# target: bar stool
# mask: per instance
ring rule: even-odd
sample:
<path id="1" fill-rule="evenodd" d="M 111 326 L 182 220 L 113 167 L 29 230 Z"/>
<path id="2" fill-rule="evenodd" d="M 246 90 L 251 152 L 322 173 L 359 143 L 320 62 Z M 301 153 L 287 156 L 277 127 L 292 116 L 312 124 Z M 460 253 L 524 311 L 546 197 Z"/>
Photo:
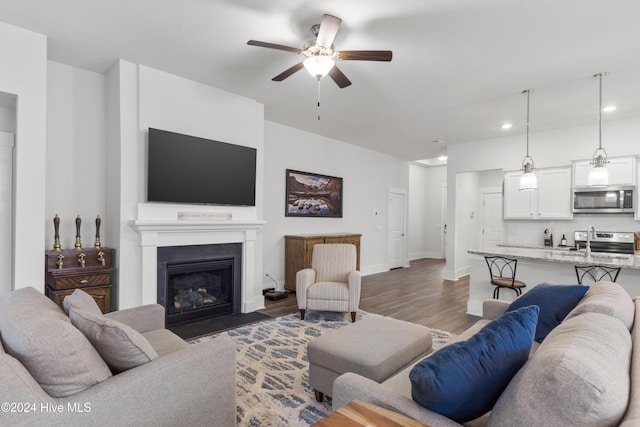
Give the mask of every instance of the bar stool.
<path id="1" fill-rule="evenodd" d="M 611 282 L 615 282 L 621 270 L 621 267 L 611 267 L 599 265 L 589 265 L 585 266 L 575 266 L 578 283 L 583 285 L 583 280 L 586 278 L 589 283 L 594 283 L 602 280 L 606 280 Z"/>
<path id="2" fill-rule="evenodd" d="M 526 284 L 515 279 L 517 263 L 517 259 L 499 256 L 484 256 L 489 269 L 490 277 L 490 281 L 492 285 L 497 286 L 494 290 L 493 297 L 495 299 L 499 299 L 499 292 L 501 288 L 509 288 L 515 291 L 516 297 L 522 295 L 522 288 L 526 287 Z"/>

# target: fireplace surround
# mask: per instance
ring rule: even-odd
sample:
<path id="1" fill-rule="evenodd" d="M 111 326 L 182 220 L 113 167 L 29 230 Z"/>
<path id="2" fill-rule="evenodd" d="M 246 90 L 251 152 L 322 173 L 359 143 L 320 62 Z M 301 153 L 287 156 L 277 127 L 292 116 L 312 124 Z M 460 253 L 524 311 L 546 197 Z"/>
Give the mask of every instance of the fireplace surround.
<path id="1" fill-rule="evenodd" d="M 240 311 L 245 314 L 264 308 L 264 297 L 262 293 L 262 256 L 261 241 L 257 233 L 264 225 L 266 221 L 245 219 L 222 221 L 192 221 L 161 219 L 154 215 L 145 214 L 140 216 L 153 219 L 139 219 L 131 222 L 131 226 L 139 234 L 141 283 L 140 290 L 140 304 L 159 303 L 159 296 L 157 291 L 158 249 L 163 247 L 237 243 L 241 244 L 242 250 Z"/>
<path id="2" fill-rule="evenodd" d="M 209 317 L 241 313 L 242 265 L 242 243 L 226 243 L 219 244 L 159 247 L 157 257 L 157 287 L 158 303 L 165 307 L 167 325 Z"/>

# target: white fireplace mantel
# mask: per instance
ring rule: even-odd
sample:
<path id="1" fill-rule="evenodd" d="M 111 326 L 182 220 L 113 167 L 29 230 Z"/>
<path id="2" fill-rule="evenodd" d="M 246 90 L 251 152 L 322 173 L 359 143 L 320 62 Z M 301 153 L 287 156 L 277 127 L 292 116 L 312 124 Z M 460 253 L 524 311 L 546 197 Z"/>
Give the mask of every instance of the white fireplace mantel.
<path id="1" fill-rule="evenodd" d="M 264 299 L 259 291 L 261 287 L 256 281 L 260 276 L 256 274 L 256 245 L 257 233 L 264 225 L 266 221 L 250 220 L 204 221 L 155 220 L 133 220 L 130 224 L 140 237 L 139 243 L 142 249 L 141 269 L 142 273 L 142 300 L 143 304 L 157 303 L 157 247 L 233 243 L 243 243 L 242 265 L 242 300 L 241 309 L 243 313 L 251 312 L 264 307 Z"/>

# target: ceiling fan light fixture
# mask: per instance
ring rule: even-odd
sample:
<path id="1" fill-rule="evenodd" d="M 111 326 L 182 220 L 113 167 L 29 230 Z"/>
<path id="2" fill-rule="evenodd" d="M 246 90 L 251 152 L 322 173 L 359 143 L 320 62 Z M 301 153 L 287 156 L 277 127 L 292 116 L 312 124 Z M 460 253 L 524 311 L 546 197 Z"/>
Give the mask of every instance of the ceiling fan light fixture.
<path id="1" fill-rule="evenodd" d="M 599 141 L 599 146 L 595 151 L 591 163 L 593 167 L 590 171 L 588 177 L 588 182 L 590 186 L 605 186 L 609 184 L 609 174 L 606 165 L 609 161 L 607 159 L 607 153 L 602 147 L 602 79 L 609 73 L 605 72 L 594 74 L 593 78 L 597 78 L 599 81 L 599 94 L 598 117 Z"/>
<path id="2" fill-rule="evenodd" d="M 333 58 L 329 56 L 321 55 L 311 56 L 305 59 L 303 63 L 308 72 L 315 78 L 320 79 L 328 74 L 335 64 Z"/>

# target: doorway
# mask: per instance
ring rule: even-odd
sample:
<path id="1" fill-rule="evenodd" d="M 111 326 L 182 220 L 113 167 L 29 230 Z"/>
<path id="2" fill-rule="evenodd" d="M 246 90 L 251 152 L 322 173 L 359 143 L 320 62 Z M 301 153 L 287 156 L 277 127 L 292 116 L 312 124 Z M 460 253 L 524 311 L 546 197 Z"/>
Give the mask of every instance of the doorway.
<path id="1" fill-rule="evenodd" d="M 406 256 L 405 252 L 406 242 L 406 207 L 407 191 L 402 189 L 391 189 L 389 193 L 389 201 L 388 252 L 388 263 L 390 269 L 404 267 L 406 262 Z"/>
<path id="2" fill-rule="evenodd" d="M 498 191 L 482 191 L 482 216 L 481 223 L 480 248 L 487 248 L 494 247 L 503 242 L 503 226 L 502 203 L 503 199 L 502 192 Z"/>
<path id="3" fill-rule="evenodd" d="M 443 183 L 441 191 L 441 220 L 440 224 L 442 224 L 441 235 L 441 258 L 446 260 L 447 238 L 447 185 Z"/>
<path id="4" fill-rule="evenodd" d="M 0 295 L 10 292 L 13 288 L 14 238 L 13 234 L 14 206 L 14 151 L 16 128 L 16 115 L 17 95 L 0 92 L 0 235 L 2 239 L 0 243 Z"/>

